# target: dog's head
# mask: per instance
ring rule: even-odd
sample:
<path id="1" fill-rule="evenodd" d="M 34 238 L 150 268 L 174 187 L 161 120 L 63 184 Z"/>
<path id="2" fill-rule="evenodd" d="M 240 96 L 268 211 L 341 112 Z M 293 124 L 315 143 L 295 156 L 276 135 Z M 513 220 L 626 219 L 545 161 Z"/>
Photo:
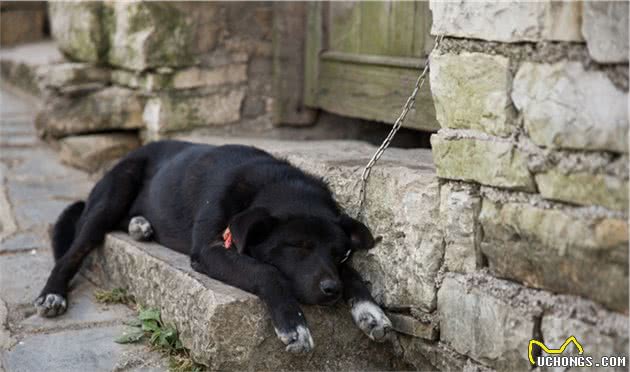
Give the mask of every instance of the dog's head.
<path id="1" fill-rule="evenodd" d="M 294 293 L 300 302 L 308 304 L 330 304 L 336 302 L 340 297 L 343 289 L 339 274 L 339 266 L 347 259 L 353 251 L 372 248 L 374 244 L 373 236 L 364 224 L 346 215 L 334 219 L 309 216 L 294 216 L 283 218 L 274 217 L 264 208 L 252 208 L 235 216 L 230 223 L 233 241 L 239 252 L 246 254 L 275 267 L 285 276 L 292 285 Z"/>

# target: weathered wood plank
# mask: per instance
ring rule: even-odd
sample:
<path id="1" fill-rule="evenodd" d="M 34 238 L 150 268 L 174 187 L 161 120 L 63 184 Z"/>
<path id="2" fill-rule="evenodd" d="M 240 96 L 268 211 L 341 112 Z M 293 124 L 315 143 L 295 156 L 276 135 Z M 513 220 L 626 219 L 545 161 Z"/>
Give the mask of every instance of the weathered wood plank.
<path id="1" fill-rule="evenodd" d="M 415 8 L 415 12 L 413 30 L 413 55 L 419 57 L 425 57 L 429 52 L 433 44 L 432 38 L 430 34 L 431 22 L 431 14 L 428 2 L 414 2 Z"/>
<path id="2" fill-rule="evenodd" d="M 368 1 L 360 3 L 361 13 L 361 40 L 360 53 L 365 54 L 372 54 L 376 55 L 383 54 L 388 49 L 389 37 L 389 21 L 391 6 L 391 2 L 373 2 Z"/>
<path id="3" fill-rule="evenodd" d="M 397 56 L 408 57 L 413 56 L 414 38 L 415 10 L 416 6 L 416 2 L 408 2 L 394 1 L 390 3 L 391 10 L 389 20 L 389 28 L 388 35 L 389 39 L 386 50 L 384 50 L 382 54 L 390 56 Z"/>
<path id="4" fill-rule="evenodd" d="M 319 2 L 307 2 L 307 9 L 306 40 L 305 44 L 304 85 L 304 95 L 303 99 L 306 106 L 317 107 L 317 95 L 319 75 L 320 53 L 323 47 L 322 13 L 323 3 Z"/>
<path id="5" fill-rule="evenodd" d="M 403 68 L 387 66 L 353 63 L 328 59 L 324 57 L 320 63 L 319 87 L 317 93 L 317 105 L 325 110 L 342 115 L 357 117 L 393 124 L 408 96 L 411 92 L 420 71 L 416 69 Z M 405 123 L 404 127 L 433 131 L 439 129 L 430 92 L 428 79 L 418 95 L 415 107 L 409 114 Z"/>
<path id="6" fill-rule="evenodd" d="M 360 3 L 355 1 L 349 1 L 347 2 L 333 2 L 329 3 L 328 10 L 329 33 L 328 48 L 332 50 L 350 53 L 359 53 L 361 38 L 361 10 Z"/>
<path id="7" fill-rule="evenodd" d="M 274 2 L 273 7 L 273 100 L 272 122 L 277 125 L 309 125 L 313 123 L 316 117 L 316 112 L 305 107 L 303 102 L 304 88 L 306 22 L 307 12 L 307 3 L 301 2 Z"/>

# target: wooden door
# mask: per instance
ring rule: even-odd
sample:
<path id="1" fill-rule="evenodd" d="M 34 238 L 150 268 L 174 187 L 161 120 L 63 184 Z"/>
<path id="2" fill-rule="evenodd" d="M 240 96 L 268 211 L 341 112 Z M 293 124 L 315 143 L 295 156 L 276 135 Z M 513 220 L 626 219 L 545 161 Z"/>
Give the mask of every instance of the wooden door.
<path id="1" fill-rule="evenodd" d="M 428 2 L 389 2 L 309 2 L 307 13 L 304 101 L 307 106 L 326 110 L 338 114 L 393 124 L 412 90 L 433 42 L 429 34 L 431 21 Z M 404 126 L 411 128 L 433 131 L 439 128 L 437 122 L 427 79 L 416 100 L 415 109 L 410 112 Z"/>

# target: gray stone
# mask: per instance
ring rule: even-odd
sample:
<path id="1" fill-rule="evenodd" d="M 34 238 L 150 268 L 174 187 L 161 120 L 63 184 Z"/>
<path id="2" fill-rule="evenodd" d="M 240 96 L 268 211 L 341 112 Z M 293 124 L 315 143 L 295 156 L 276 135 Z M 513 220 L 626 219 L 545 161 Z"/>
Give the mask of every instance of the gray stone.
<path id="1" fill-rule="evenodd" d="M 56 221 L 58 217 L 63 210 L 69 203 L 68 201 L 52 200 L 37 200 L 30 203 L 23 204 L 15 210 L 15 216 L 19 227 L 24 230 L 29 230 L 33 229 L 40 230 L 45 230 Z"/>
<path id="2" fill-rule="evenodd" d="M 481 199 L 476 189 L 471 185 L 450 182 L 443 185 L 440 190 L 440 223 L 444 235 L 445 247 L 444 263 L 449 271 L 460 272 L 470 272 L 474 271 L 482 266 L 482 260 L 480 248 L 481 230 L 478 222 L 478 218 L 481 207 Z"/>
<path id="3" fill-rule="evenodd" d="M 115 129 L 135 129 L 143 127 L 142 114 L 145 99 L 132 90 L 113 86 L 78 97 L 71 98 L 60 96 L 56 96 L 48 101 L 45 107 L 37 116 L 36 125 L 40 136 L 62 137 L 68 135 L 104 131 Z"/>
<path id="4" fill-rule="evenodd" d="M 449 345 L 456 351 L 499 370 L 529 370 L 531 366 L 529 360 L 526 346 L 533 336 L 537 320 L 540 316 L 541 310 L 532 303 L 520 302 L 517 295 L 519 290 L 517 285 L 487 276 L 472 276 L 466 277 L 455 274 L 447 274 L 438 293 L 438 312 L 440 320 L 440 339 Z"/>
<path id="5" fill-rule="evenodd" d="M 12 372 L 35 371 L 45 368 L 46 371 L 57 372 L 112 371 L 123 354 L 131 348 L 139 349 L 145 347 L 141 345 L 122 345 L 112 341 L 123 333 L 124 326 L 111 326 L 110 327 L 92 328 L 77 330 L 67 330 L 50 334 L 35 334 L 26 336 L 9 352 L 2 357 L 6 360 L 7 369 Z"/>
<path id="6" fill-rule="evenodd" d="M 37 74 L 40 86 L 46 89 L 58 89 L 69 86 L 80 85 L 87 83 L 99 83 L 103 86 L 110 81 L 110 70 L 92 64 L 82 63 L 60 63 L 50 65 L 40 66 L 37 70 Z"/>
<path id="7" fill-rule="evenodd" d="M 544 197 L 548 199 L 563 201 L 581 205 L 599 205 L 613 210 L 622 211 L 628 211 L 628 180 L 602 173 L 596 174 L 589 172 L 576 172 L 568 173 L 560 171 L 556 169 L 551 170 L 538 174 L 535 177 L 540 193 Z"/>
<path id="8" fill-rule="evenodd" d="M 436 291 L 435 278 L 442 264 L 443 250 L 443 239 L 439 226 L 439 190 L 429 150 L 404 150 L 391 148 L 373 169 L 366 193 L 364 220 L 376 237 L 381 237 L 382 241 L 370 251 L 354 253 L 351 263 L 370 284 L 372 294 L 378 302 L 388 307 L 417 307 L 429 313 L 435 308 Z M 300 142 L 246 139 L 242 138 L 218 138 L 193 136 L 189 137 L 180 136 L 179 139 L 215 144 L 238 143 L 257 146 L 291 162 L 310 173 L 323 178 L 331 188 L 337 200 L 350 215 L 356 215 L 358 203 L 359 182 L 362 169 L 372 155 L 375 148 L 359 142 L 349 141 L 318 141 Z"/>
<path id="9" fill-rule="evenodd" d="M 125 155 L 141 145 L 138 136 L 133 133 L 109 133 L 107 134 L 91 134 L 87 135 L 66 137 L 60 140 L 60 157 L 61 161 L 67 164 L 89 172 L 94 172 L 113 161 Z"/>
<path id="10" fill-rule="evenodd" d="M 13 215 L 13 209 L 11 204 L 7 196 L 6 191 L 4 187 L 0 187 L 0 240 L 4 239 L 15 232 L 17 228 L 17 224 Z M 4 177 L 0 177 L 0 181 L 4 182 L 5 175 L 1 175 Z"/>
<path id="11" fill-rule="evenodd" d="M 94 293 L 97 288 L 79 275 L 74 281 L 68 299 L 68 309 L 66 313 L 54 318 L 45 318 L 36 313 L 21 321 L 19 325 L 21 331 L 30 333 L 41 332 L 45 332 L 49 333 L 56 330 L 72 328 L 79 328 L 92 327 L 105 324 L 110 325 L 114 323 L 121 323 L 134 317 L 135 312 L 125 305 L 109 305 L 96 303 L 94 299 Z"/>
<path id="12" fill-rule="evenodd" d="M 500 203 L 484 198 L 479 219 L 484 232 L 481 248 L 488 261 L 490 268 L 496 275 L 520 281 L 529 286 L 551 290 L 555 292 L 575 294 L 590 298 L 615 310 L 626 311 L 628 304 L 628 287 L 620 284 L 628 281 L 628 225 L 626 219 L 581 216 L 570 208 L 562 209 L 548 209 L 525 202 L 514 202 Z"/>
<path id="13" fill-rule="evenodd" d="M 614 86 L 603 71 L 586 71 L 580 62 L 568 62 L 564 61 L 553 64 L 523 63 L 516 74 L 512 95 L 515 105 L 523 114 L 525 128 L 533 141 L 540 146 L 555 148 L 601 150 L 628 153 L 628 95 Z"/>
<path id="14" fill-rule="evenodd" d="M 586 41 L 589 52 L 593 59 L 601 63 L 619 63 L 628 62 L 629 46 L 629 30 L 628 21 L 629 7 L 627 2 L 621 1 L 590 1 L 584 2 L 583 9 L 583 17 L 582 32 Z"/>
<path id="15" fill-rule="evenodd" d="M 579 2 L 560 2 L 546 1 L 510 3 L 498 2 L 477 2 L 471 1 L 449 2 L 432 0 L 430 4 L 433 20 L 431 33 L 435 35 L 445 35 L 463 38 L 469 38 L 505 42 L 539 41 L 544 40 L 569 41 L 582 41 L 582 36 L 580 32 L 582 10 Z"/>
<path id="16" fill-rule="evenodd" d="M 112 79 L 114 83 L 135 89 L 139 88 L 147 92 L 151 92 L 174 89 L 187 89 L 238 84 L 247 81 L 247 64 L 230 64 L 211 68 L 205 68 L 193 67 L 177 70 L 171 73 L 141 72 L 137 72 L 125 70 L 116 70 L 112 71 Z"/>
<path id="17" fill-rule="evenodd" d="M 608 319 L 604 319 L 604 321 L 613 321 L 619 327 L 612 332 L 605 330 L 602 323 L 591 323 L 578 318 L 571 314 L 561 313 L 556 312 L 551 314 L 543 316 L 541 324 L 541 334 L 545 345 L 549 348 L 555 349 L 560 347 L 570 336 L 574 336 L 584 349 L 584 355 L 593 357 L 593 362 L 598 364 L 602 356 L 623 356 L 628 357 L 628 317 L 618 314 L 606 314 Z M 562 355 L 578 355 L 577 349 L 573 344 L 565 350 Z M 597 371 L 623 371 L 627 370 L 627 364 L 625 367 L 615 368 L 593 368 Z M 547 355 L 543 351 L 541 355 Z"/>
<path id="18" fill-rule="evenodd" d="M 16 251 L 29 250 L 41 248 L 48 246 L 48 241 L 43 236 L 42 232 L 21 232 L 9 237 L 8 237 L 0 242 L 0 253 L 3 252 Z"/>
<path id="19" fill-rule="evenodd" d="M 535 191 L 534 182 L 528 168 L 525 154 L 511 142 L 497 138 L 471 138 L 452 136 L 441 131 L 431 136 L 432 149 L 438 176 L 443 178 L 466 181 L 472 181 L 487 185 L 527 191 Z"/>
<path id="20" fill-rule="evenodd" d="M 188 257 L 155 244 L 135 242 L 125 234 L 109 234 L 103 247 L 92 253 L 85 267 L 90 278 L 100 284 L 127 288 L 141 304 L 160 308 L 163 320 L 177 327 L 182 341 L 197 361 L 207 365 L 213 370 L 224 369 L 288 370 L 293 369 L 390 369 L 403 367 L 393 360 L 389 346 L 372 342 L 354 325 L 346 307 L 303 307 L 317 347 L 308 357 L 297 357 L 284 351 L 284 346 L 276 337 L 262 302 L 254 296 L 211 279 L 191 270 Z"/>
<path id="21" fill-rule="evenodd" d="M 464 52 L 459 54 L 436 54 L 432 55 L 430 74 L 431 91 L 435 106 L 437 119 L 442 127 L 457 129 L 473 129 L 500 136 L 509 136 L 516 127 L 508 121 L 508 112 L 510 104 L 509 91 L 511 87 L 511 75 L 509 71 L 509 60 L 503 56 Z"/>
<path id="22" fill-rule="evenodd" d="M 151 68 L 164 66 L 175 67 L 189 66 L 197 63 L 200 54 L 211 50 L 216 44 L 222 24 L 220 18 L 219 6 L 211 3 L 170 3 L 148 2 L 115 2 L 106 5 L 111 14 L 107 29 L 109 45 L 107 60 L 110 64 L 127 69 L 140 71 Z"/>
<path id="23" fill-rule="evenodd" d="M 60 201 L 65 200 L 70 201 L 85 198 L 90 190 L 92 183 L 87 181 L 87 178 L 82 180 L 57 178 L 41 180 L 28 179 L 24 180 L 16 179 L 12 179 L 7 182 L 10 198 L 13 204 L 17 207 L 23 204 L 49 200 L 56 200 Z M 50 162 L 57 162 L 51 158 Z"/>
<path id="24" fill-rule="evenodd" d="M 103 2 L 55 2 L 48 5 L 51 32 L 60 50 L 73 59 L 80 61 L 93 62 L 98 62 L 102 60 L 104 53 L 108 47 L 102 24 L 103 6 Z"/>
<path id="25" fill-rule="evenodd" d="M 55 160 L 56 154 L 48 148 L 35 148 L 33 149 L 21 150 L 10 154 L 6 149 L 1 153 L 17 163 L 11 170 L 11 181 L 40 182 L 43 184 L 48 181 L 55 180 L 63 180 L 67 182 L 77 181 L 78 182 L 87 180 L 87 176 L 82 172 L 61 164 Z"/>
<path id="26" fill-rule="evenodd" d="M 402 348 L 404 360 L 413 365 L 416 370 L 421 371 L 463 372 L 489 372 L 493 370 L 459 354 L 441 342 L 433 342 L 418 338 L 406 336 L 400 336 L 399 340 Z"/>
<path id="27" fill-rule="evenodd" d="M 8 322 L 9 310 L 5 302 L 0 297 L 0 352 L 3 350 L 9 349 L 15 342 L 14 338 L 11 336 L 11 332 L 8 328 Z"/>
<path id="28" fill-rule="evenodd" d="M 142 118 L 148 131 L 154 133 L 161 133 L 189 129 L 196 127 L 210 125 L 225 125 L 239 120 L 241 106 L 245 92 L 244 88 L 235 88 L 214 92 L 191 95 L 187 94 L 183 95 L 176 92 L 164 93 L 154 98 L 150 98 L 144 108 Z"/>
<path id="29" fill-rule="evenodd" d="M 53 265 L 53 258 L 51 253 L 46 250 L 33 250 L 26 253 L 0 256 L 0 291 L 2 297 L 10 308 L 19 305 L 30 305 L 35 299 L 43 287 Z"/>
<path id="30" fill-rule="evenodd" d="M 430 340 L 436 340 L 438 337 L 438 332 L 439 328 L 436 320 L 433 315 L 428 315 L 422 320 L 416 318 L 410 315 L 401 314 L 389 312 L 387 315 L 391 321 L 393 329 L 399 332 L 412 336 Z"/>

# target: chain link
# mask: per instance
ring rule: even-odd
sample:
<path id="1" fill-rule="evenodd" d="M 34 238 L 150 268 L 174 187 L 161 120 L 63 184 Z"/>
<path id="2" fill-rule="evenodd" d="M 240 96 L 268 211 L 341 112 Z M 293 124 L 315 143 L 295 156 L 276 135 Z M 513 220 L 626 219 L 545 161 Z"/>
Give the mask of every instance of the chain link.
<path id="1" fill-rule="evenodd" d="M 436 37 L 434 45 L 425 62 L 424 67 L 416 82 L 415 86 L 411 94 L 408 98 L 403 107 L 390 132 L 380 146 L 376 151 L 364 169 L 361 178 L 361 186 L 359 194 L 359 203 L 357 215 L 357 219 L 361 220 L 365 201 L 367 184 L 373 167 L 390 145 L 394 137 L 401 127 L 408 113 L 414 105 L 418 92 L 424 84 L 429 67 L 430 58 L 444 37 L 441 35 Z"/>

